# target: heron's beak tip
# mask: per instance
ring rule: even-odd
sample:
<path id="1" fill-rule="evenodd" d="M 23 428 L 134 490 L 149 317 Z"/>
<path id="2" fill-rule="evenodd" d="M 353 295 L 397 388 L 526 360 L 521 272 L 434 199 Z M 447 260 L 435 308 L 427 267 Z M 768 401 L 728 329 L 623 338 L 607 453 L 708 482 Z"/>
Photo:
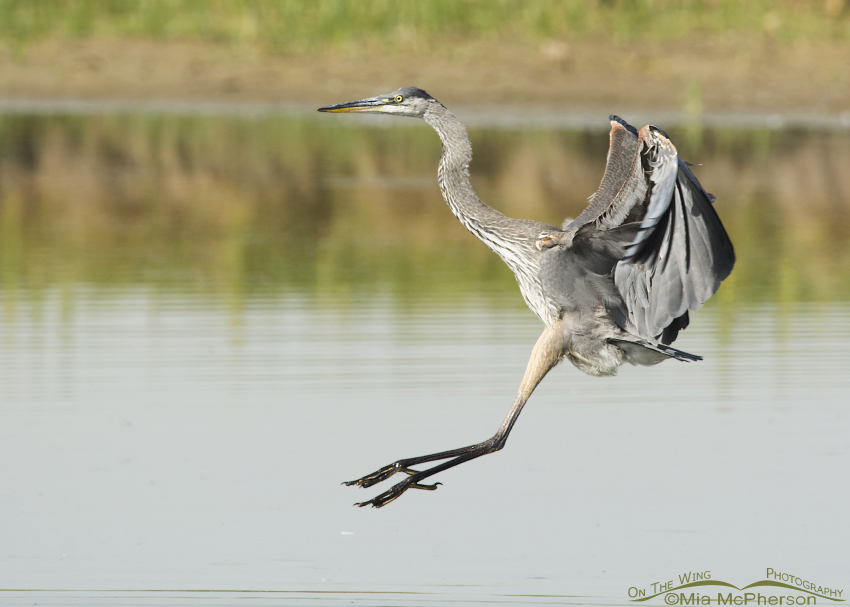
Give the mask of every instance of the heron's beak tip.
<path id="1" fill-rule="evenodd" d="M 362 100 L 338 104 L 321 107 L 316 111 L 334 113 L 365 112 L 378 112 L 382 111 L 382 104 L 375 99 L 366 99 Z"/>

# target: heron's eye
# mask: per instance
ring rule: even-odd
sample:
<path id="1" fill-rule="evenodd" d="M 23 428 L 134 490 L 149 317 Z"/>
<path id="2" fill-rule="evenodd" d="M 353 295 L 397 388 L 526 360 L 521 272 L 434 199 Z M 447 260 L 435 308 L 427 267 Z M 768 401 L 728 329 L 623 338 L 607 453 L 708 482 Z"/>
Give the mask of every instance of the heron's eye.
<path id="1" fill-rule="evenodd" d="M 394 98 L 395 102 L 399 103 L 403 101 L 403 97 L 400 95 L 396 95 Z"/>

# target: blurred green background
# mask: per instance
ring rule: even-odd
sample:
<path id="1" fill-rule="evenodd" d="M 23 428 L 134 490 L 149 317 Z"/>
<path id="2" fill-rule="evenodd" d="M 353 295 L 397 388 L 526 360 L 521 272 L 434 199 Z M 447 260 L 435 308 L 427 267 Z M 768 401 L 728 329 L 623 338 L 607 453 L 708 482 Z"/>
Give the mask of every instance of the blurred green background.
<path id="1" fill-rule="evenodd" d="M 596 38 L 631 41 L 676 39 L 702 32 L 709 35 L 772 36 L 785 41 L 827 38 L 850 40 L 850 18 L 844 0 L 540 0 L 431 0 L 427 2 L 405 2 L 401 0 L 372 0 L 364 3 L 341 0 L 274 0 L 46 0 L 38 2 L 23 0 L 1 0 L 0 5 L 0 35 L 7 42 L 20 45 L 47 36 L 91 37 L 132 36 L 171 40 L 188 39 L 239 45 L 249 44 L 280 53 L 298 53 L 365 44 L 380 51 L 428 51 L 472 37 L 537 42 L 559 36 L 567 39 Z"/>
<path id="2" fill-rule="evenodd" d="M 579 213 L 602 177 L 607 147 L 606 116 L 613 111 L 630 120 L 634 108 L 669 131 L 685 159 L 702 164 L 697 175 L 718 198 L 718 208 L 736 244 L 740 263 L 715 301 L 824 301 L 850 298 L 850 142 L 850 75 L 850 9 L 845 0 L 570 0 L 398 2 L 183 0 L 0 0 L 0 280 L 6 297 L 83 284 L 105 288 L 146 287 L 244 296 L 291 291 L 332 294 L 391 292 L 405 300 L 440 293 L 515 292 L 511 273 L 457 223 L 442 201 L 434 178 L 440 143 L 427 127 L 402 121 L 352 122 L 313 113 L 316 106 L 416 83 L 473 120 L 473 182 L 484 200 L 507 214 L 555 223 Z M 555 120 L 519 129 L 501 122 L 499 116 L 535 116 L 539 109 Z M 588 115 L 587 127 L 564 129 L 558 116 Z M 794 127 L 794 116 L 818 118 L 817 129 Z M 239 117 L 256 102 L 268 104 L 261 115 Z M 222 104 L 209 116 L 209 101 Z M 703 120 L 714 111 L 711 129 Z"/>
<path id="3" fill-rule="evenodd" d="M 384 128 L 319 118 L 263 117 L 119 116 L 7 116 L 0 119 L 0 278 L 3 289 L 36 292 L 62 285 L 86 284 L 106 288 L 142 285 L 172 291 L 251 295 L 296 292 L 335 294 L 391 292 L 404 299 L 443 294 L 516 290 L 512 273 L 458 223 L 443 203 L 434 177 L 440 142 L 427 126 L 409 122 Z M 683 157 L 703 164 L 694 171 L 718 199 L 718 209 L 736 245 L 739 263 L 717 299 L 730 301 L 826 301 L 850 299 L 850 144 L 849 132 L 718 129 L 705 131 L 689 144 L 688 130 L 670 129 Z M 474 148 L 473 182 L 483 200 L 509 215 L 533 218 L 557 224 L 581 211 L 603 172 L 608 140 L 604 132 L 555 129 L 506 130 L 481 127 L 470 130 Z"/>

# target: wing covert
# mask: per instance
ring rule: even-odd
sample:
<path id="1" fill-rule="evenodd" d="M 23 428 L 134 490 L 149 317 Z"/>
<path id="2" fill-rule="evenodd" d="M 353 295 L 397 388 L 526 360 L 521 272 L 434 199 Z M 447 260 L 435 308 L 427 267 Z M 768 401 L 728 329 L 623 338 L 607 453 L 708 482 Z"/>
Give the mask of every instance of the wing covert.
<path id="1" fill-rule="evenodd" d="M 599 188 L 590 198 L 590 204 L 577 218 L 565 223 L 564 229 L 568 231 L 577 229 L 586 224 L 593 222 L 601 229 L 610 229 L 628 221 L 635 221 L 638 214 L 642 217 L 643 209 L 634 209 L 645 199 L 647 187 L 646 180 L 641 169 L 640 154 L 641 144 L 638 131 L 619 117 L 611 115 L 610 144 L 605 171 Z"/>

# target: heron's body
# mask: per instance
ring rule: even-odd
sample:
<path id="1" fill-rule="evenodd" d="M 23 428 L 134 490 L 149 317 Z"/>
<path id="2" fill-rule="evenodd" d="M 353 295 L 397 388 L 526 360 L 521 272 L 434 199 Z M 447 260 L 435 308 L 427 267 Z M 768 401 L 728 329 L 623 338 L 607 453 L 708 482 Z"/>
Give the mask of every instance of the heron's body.
<path id="1" fill-rule="evenodd" d="M 438 169 L 438 182 L 445 201 L 464 226 L 503 259 L 516 276 L 524 300 L 546 327 L 534 348 L 515 403 L 494 437 L 469 447 L 398 461 L 350 484 L 368 487 L 402 471 L 410 477 L 363 505 L 384 506 L 410 488 L 434 489 L 437 485 L 421 485 L 419 481 L 440 471 L 501 448 L 527 399 L 549 370 L 565 358 L 588 375 L 613 375 L 621 364 L 653 365 L 668 358 L 688 361 L 701 359 L 668 346 L 688 323 L 688 311 L 695 311 L 715 292 L 734 264 L 733 248 L 712 206 L 713 197 L 705 192 L 664 133 L 654 126 L 638 130 L 612 115 L 611 147 L 604 177 L 587 210 L 561 228 L 534 221 L 509 218 L 480 201 L 471 186 L 468 169 L 473 152 L 464 126 L 443 106 L 422 90 L 410 87 L 387 95 L 320 109 L 333 112 L 382 112 L 423 118 L 438 132 L 444 146 Z M 449 461 L 420 472 L 409 469 L 410 465 L 445 459 Z"/>

